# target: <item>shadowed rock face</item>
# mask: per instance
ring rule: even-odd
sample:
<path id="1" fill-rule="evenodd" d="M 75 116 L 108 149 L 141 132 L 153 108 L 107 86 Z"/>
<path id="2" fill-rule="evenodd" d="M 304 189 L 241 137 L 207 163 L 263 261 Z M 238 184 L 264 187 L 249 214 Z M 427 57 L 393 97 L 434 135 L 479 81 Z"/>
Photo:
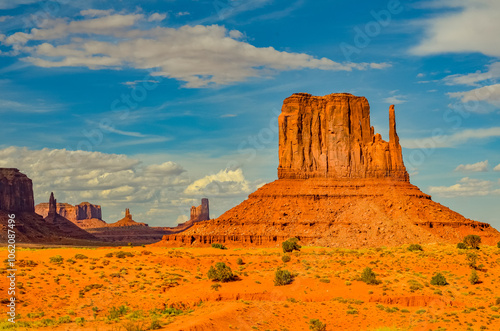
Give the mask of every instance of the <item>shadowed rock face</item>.
<path id="1" fill-rule="evenodd" d="M 0 168 L 0 209 L 9 212 L 34 212 L 34 202 L 32 182 L 27 176 L 21 173 L 18 169 L 12 168 Z"/>
<path id="2" fill-rule="evenodd" d="M 479 234 L 485 244 L 496 244 L 500 239 L 500 233 L 488 224 L 470 220 L 444 206 L 432 201 L 431 197 L 409 182 L 409 177 L 403 162 L 402 152 L 397 133 L 394 106 L 389 108 L 389 142 L 384 141 L 370 125 L 369 105 L 365 98 L 343 93 L 317 97 L 302 92 L 285 99 L 279 121 L 279 155 L 278 180 L 261 187 L 244 201 L 216 219 L 198 222 L 184 232 L 164 236 L 158 246 L 206 245 L 216 242 L 234 246 L 276 246 L 289 237 L 297 237 L 305 244 L 349 248 L 391 246 L 413 243 L 459 242 L 468 234 Z"/>
<path id="3" fill-rule="evenodd" d="M 51 216 L 46 219 L 34 212 L 34 204 L 32 182 L 27 176 L 12 168 L 0 168 L 0 241 L 4 243 L 7 239 L 7 233 L 6 229 L 10 215 L 14 214 L 16 222 L 16 239 L 19 244 L 39 242 L 48 243 L 88 243 L 96 238 L 89 234 L 55 212 L 55 206 L 56 202 L 52 194 L 50 212 Z M 47 211 L 49 214 L 49 207 Z"/>
<path id="4" fill-rule="evenodd" d="M 370 109 L 367 99 L 363 97 L 357 97 L 350 94 L 333 94 L 322 97 L 318 97 L 303 93 L 293 95 L 285 100 L 279 118 L 279 157 L 278 178 L 299 178 L 303 179 L 316 177 L 331 178 L 390 178 L 406 181 L 410 181 L 403 162 L 401 147 L 396 131 L 394 105 L 390 109 L 390 142 L 383 141 L 380 134 L 374 134 L 374 129 L 370 124 Z"/>

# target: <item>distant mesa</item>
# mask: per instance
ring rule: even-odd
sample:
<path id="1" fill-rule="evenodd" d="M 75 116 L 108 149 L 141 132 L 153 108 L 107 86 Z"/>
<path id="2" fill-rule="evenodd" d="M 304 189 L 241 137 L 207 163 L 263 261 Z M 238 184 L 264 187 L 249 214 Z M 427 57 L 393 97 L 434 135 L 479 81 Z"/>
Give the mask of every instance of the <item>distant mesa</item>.
<path id="1" fill-rule="evenodd" d="M 303 93 L 297 93 L 284 100 L 282 111 L 279 117 L 279 152 L 278 180 L 265 185 L 250 195 L 247 200 L 215 219 L 195 223 L 183 232 L 164 236 L 157 246 L 202 246 L 217 242 L 235 246 L 244 245 L 274 246 L 291 237 L 297 237 L 306 244 L 335 247 L 366 247 L 395 246 L 408 243 L 459 242 L 466 234 L 480 234 L 485 243 L 493 244 L 500 240 L 500 233 L 488 224 L 470 220 L 444 206 L 432 201 L 430 196 L 421 192 L 419 188 L 411 184 L 403 160 L 402 151 L 397 133 L 394 105 L 389 108 L 389 141 L 384 141 L 380 134 L 376 134 L 370 123 L 370 107 L 366 98 L 346 93 L 331 94 L 321 97 Z"/>
<path id="2" fill-rule="evenodd" d="M 58 214 L 66 218 L 79 227 L 84 229 L 89 228 L 102 227 L 107 225 L 102 219 L 101 206 L 89 203 L 90 202 L 83 202 L 74 206 L 67 203 L 56 203 L 56 210 Z M 45 217 L 49 214 L 49 203 L 41 203 L 35 206 L 35 212 Z"/>

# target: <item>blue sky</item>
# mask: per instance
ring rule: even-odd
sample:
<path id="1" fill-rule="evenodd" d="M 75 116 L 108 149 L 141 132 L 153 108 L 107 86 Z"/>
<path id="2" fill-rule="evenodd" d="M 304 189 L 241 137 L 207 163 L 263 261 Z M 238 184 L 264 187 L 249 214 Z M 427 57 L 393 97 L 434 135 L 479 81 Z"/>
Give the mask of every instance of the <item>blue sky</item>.
<path id="1" fill-rule="evenodd" d="M 344 91 L 369 98 L 372 124 L 387 140 L 389 104 L 396 104 L 398 131 L 411 181 L 436 200 L 475 220 L 489 222 L 500 229 L 500 118 L 500 39 L 500 4 L 495 0 L 383 1 L 242 0 L 100 1 L 72 1 L 0 0 L 0 111 L 1 121 L 0 167 L 17 167 L 34 180 L 36 204 L 47 200 L 51 190 L 60 201 L 76 204 L 85 200 L 102 205 L 105 221 L 113 222 L 121 218 L 125 208 L 130 208 L 135 220 L 168 227 L 186 219 L 191 204 L 199 204 L 200 197 L 210 197 L 212 216 L 218 216 L 244 199 L 256 188 L 277 178 L 277 118 L 283 99 L 297 91 L 320 95 Z"/>

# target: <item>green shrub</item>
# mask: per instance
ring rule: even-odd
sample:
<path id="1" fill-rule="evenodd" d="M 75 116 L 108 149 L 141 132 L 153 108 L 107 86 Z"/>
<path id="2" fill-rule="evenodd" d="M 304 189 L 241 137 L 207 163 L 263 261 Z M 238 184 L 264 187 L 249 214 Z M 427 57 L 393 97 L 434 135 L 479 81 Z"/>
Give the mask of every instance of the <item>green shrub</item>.
<path id="1" fill-rule="evenodd" d="M 283 252 L 286 253 L 292 252 L 295 250 L 300 251 L 301 246 L 298 243 L 299 240 L 296 238 L 290 238 L 282 243 Z"/>
<path id="2" fill-rule="evenodd" d="M 115 253 L 115 256 L 118 258 L 132 257 L 134 256 L 133 253 L 129 252 L 119 251 Z"/>
<path id="3" fill-rule="evenodd" d="M 212 243 L 211 246 L 213 248 L 220 249 L 224 250 L 227 249 L 223 244 L 217 243 Z"/>
<path id="4" fill-rule="evenodd" d="M 464 243 L 469 247 L 475 249 L 479 248 L 479 244 L 481 243 L 481 237 L 477 235 L 467 235 L 463 240 Z"/>
<path id="5" fill-rule="evenodd" d="M 58 322 L 58 323 L 62 324 L 67 323 L 71 323 L 71 319 L 70 316 L 66 315 L 67 316 L 63 316 L 59 317 Z"/>
<path id="6" fill-rule="evenodd" d="M 474 269 L 477 267 L 476 265 L 478 257 L 477 254 L 473 253 L 468 253 L 466 257 L 467 262 L 469 266 L 470 267 Z"/>
<path id="7" fill-rule="evenodd" d="M 431 285 L 434 285 L 443 286 L 448 284 L 446 278 L 440 273 L 436 273 L 432 278 L 430 282 Z"/>
<path id="8" fill-rule="evenodd" d="M 167 316 L 175 316 L 182 315 L 184 313 L 183 310 L 172 307 L 168 307 L 170 308 L 165 308 L 162 313 L 163 314 Z"/>
<path id="9" fill-rule="evenodd" d="M 420 290 L 422 290 L 424 287 L 424 285 L 423 285 L 417 281 L 413 279 L 411 279 L 407 281 L 407 282 L 410 287 L 410 291 L 413 292 Z"/>
<path id="10" fill-rule="evenodd" d="M 150 326 L 149 325 L 149 330 L 154 330 L 161 329 L 162 327 L 161 323 L 157 320 L 152 320 Z"/>
<path id="11" fill-rule="evenodd" d="M 460 249 L 467 249 L 467 245 L 465 243 L 461 242 L 457 244 L 457 248 Z"/>
<path id="12" fill-rule="evenodd" d="M 371 268 L 367 267 L 363 270 L 363 271 L 361 275 L 360 280 L 368 284 L 372 285 L 376 285 L 381 283 L 380 281 L 376 279 L 376 275 L 372 270 Z"/>
<path id="13" fill-rule="evenodd" d="M 238 258 L 237 261 L 237 265 L 243 265 L 244 263 L 242 259 L 243 258 Z"/>
<path id="14" fill-rule="evenodd" d="M 289 284 L 293 281 L 293 276 L 288 270 L 284 270 L 278 269 L 275 274 L 274 285 L 277 286 L 281 286 Z"/>
<path id="15" fill-rule="evenodd" d="M 234 276 L 230 267 L 225 265 L 225 263 L 221 262 L 217 262 L 215 266 L 215 268 L 211 266 L 207 274 L 208 279 L 216 281 L 224 282 L 228 282 L 234 280 Z"/>
<path id="16" fill-rule="evenodd" d="M 107 317 L 108 320 L 116 320 L 125 315 L 129 310 L 130 309 L 126 306 L 122 305 L 123 306 L 117 307 L 114 306 L 109 309 Z"/>
<path id="17" fill-rule="evenodd" d="M 497 244 L 497 248 L 500 248 L 500 240 Z"/>
<path id="18" fill-rule="evenodd" d="M 477 284 L 479 281 L 479 276 L 477 274 L 476 270 L 472 270 L 471 275 L 469 277 L 469 282 L 473 285 Z"/>
<path id="19" fill-rule="evenodd" d="M 88 259 L 88 257 L 82 254 L 76 254 L 74 258 L 77 259 Z"/>
<path id="20" fill-rule="evenodd" d="M 421 245 L 417 244 L 411 244 L 408 248 L 409 251 L 423 251 L 423 249 Z"/>
<path id="21" fill-rule="evenodd" d="M 146 327 L 146 322 L 144 321 L 135 322 L 131 321 L 128 321 L 121 325 L 125 329 L 125 331 L 143 331 L 147 330 Z"/>
<path id="22" fill-rule="evenodd" d="M 309 323 L 309 329 L 313 331 L 326 331 L 326 324 L 317 319 L 311 319 Z"/>
<path id="23" fill-rule="evenodd" d="M 85 322 L 85 321 L 84 317 L 79 317 L 75 319 L 75 323 L 79 326 L 83 326 Z"/>
<path id="24" fill-rule="evenodd" d="M 49 258 L 50 263 L 60 264 L 63 263 L 64 259 L 59 255 L 54 256 Z"/>
<path id="25" fill-rule="evenodd" d="M 109 258 L 113 257 L 113 253 L 108 253 L 104 255 L 106 256 L 105 257 Z"/>
<path id="26" fill-rule="evenodd" d="M 283 255 L 282 257 L 282 261 L 285 263 L 289 262 L 291 259 L 292 258 L 288 255 Z"/>

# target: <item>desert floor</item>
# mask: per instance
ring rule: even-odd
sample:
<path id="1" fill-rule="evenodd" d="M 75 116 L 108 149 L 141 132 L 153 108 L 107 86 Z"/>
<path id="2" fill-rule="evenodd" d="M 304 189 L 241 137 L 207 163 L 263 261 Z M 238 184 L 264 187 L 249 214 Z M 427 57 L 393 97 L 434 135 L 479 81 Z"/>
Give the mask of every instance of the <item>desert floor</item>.
<path id="1" fill-rule="evenodd" d="M 25 248 L 17 251 L 18 313 L 16 329 L 55 330 L 277 330 L 310 330 L 311 320 L 316 319 L 326 324 L 326 330 L 500 330 L 500 248 L 483 245 L 480 250 L 461 250 L 452 245 L 434 245 L 423 245 L 423 251 L 408 251 L 406 247 L 351 250 L 314 247 L 303 247 L 301 251 L 288 254 L 292 258 L 287 264 L 282 261 L 283 251 L 279 248 L 231 248 L 225 250 L 210 248 L 111 247 L 107 248 Z M 217 283 L 207 279 L 207 270 L 217 262 L 225 262 L 237 277 L 233 282 Z M 275 271 L 279 268 L 288 270 L 296 276 L 290 285 L 274 286 Z M 358 279 L 366 266 L 372 268 L 381 284 L 369 285 Z M 480 283 L 473 285 L 468 281 L 473 268 L 468 264 L 467 255 L 472 252 L 477 255 L 476 267 Z M 4 266 L 0 283 L 2 305 L 6 312 L 7 280 Z M 432 278 L 438 271 L 446 277 L 448 285 L 434 286 L 430 284 Z M 7 329 L 11 327 L 4 314 L 0 329 Z M 3 248 L 0 253 L 7 257 L 7 250 Z"/>

